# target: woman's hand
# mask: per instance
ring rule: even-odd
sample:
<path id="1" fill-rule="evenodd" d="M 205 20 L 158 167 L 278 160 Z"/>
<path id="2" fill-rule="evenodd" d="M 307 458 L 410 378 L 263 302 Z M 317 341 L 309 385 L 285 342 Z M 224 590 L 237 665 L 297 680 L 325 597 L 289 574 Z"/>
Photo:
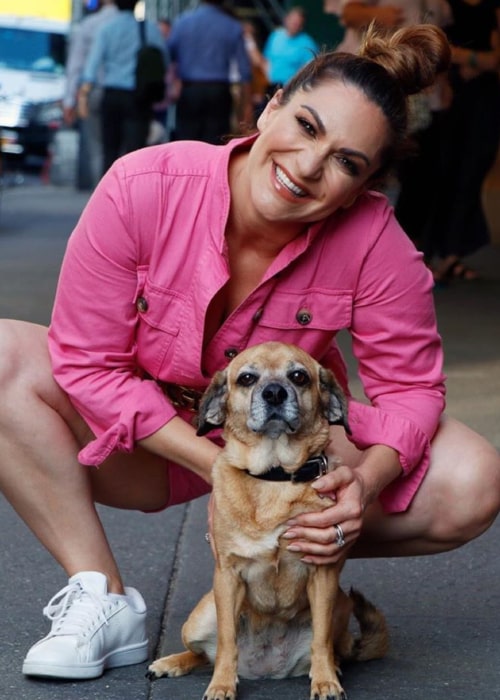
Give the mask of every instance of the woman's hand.
<path id="1" fill-rule="evenodd" d="M 322 511 L 305 513 L 287 522 L 288 528 L 282 537 L 290 541 L 287 547 L 288 550 L 303 553 L 302 560 L 308 563 L 325 564 L 337 562 L 345 556 L 347 548 L 353 545 L 360 534 L 363 521 L 363 513 L 366 506 L 364 485 L 360 472 L 345 465 L 343 465 L 312 483 L 312 487 L 323 497 L 331 500 L 331 505 Z M 342 546 L 337 545 L 341 532 L 345 541 Z M 337 530 L 336 526 L 340 526 L 341 530 Z"/>
<path id="2" fill-rule="evenodd" d="M 347 549 L 353 546 L 360 535 L 363 523 L 363 516 L 368 506 L 376 500 L 381 490 L 400 475 L 402 471 L 398 453 L 393 449 L 384 445 L 373 445 L 364 451 L 361 461 L 353 468 L 343 464 L 314 482 L 312 486 L 322 497 L 331 499 L 331 505 L 322 511 L 306 513 L 296 516 L 287 523 L 288 527 L 283 536 L 289 542 L 288 549 L 302 554 L 302 560 L 308 563 L 319 564 L 334 563 L 345 557 Z M 341 547 L 337 543 L 341 534 L 335 526 L 340 526 L 345 542 Z"/>

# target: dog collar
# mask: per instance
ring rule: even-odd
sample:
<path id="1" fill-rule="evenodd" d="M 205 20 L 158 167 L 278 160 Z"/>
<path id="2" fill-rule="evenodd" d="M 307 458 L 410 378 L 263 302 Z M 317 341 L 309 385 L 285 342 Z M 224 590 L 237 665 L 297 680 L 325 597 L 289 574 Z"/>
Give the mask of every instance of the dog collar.
<path id="1" fill-rule="evenodd" d="M 249 475 L 262 480 L 275 481 L 289 481 L 293 483 L 303 483 L 311 481 L 327 473 L 328 469 L 328 460 L 325 454 L 321 454 L 310 458 L 297 470 L 291 473 L 286 471 L 280 466 L 274 466 L 264 473 L 256 474 L 246 470 Z"/>

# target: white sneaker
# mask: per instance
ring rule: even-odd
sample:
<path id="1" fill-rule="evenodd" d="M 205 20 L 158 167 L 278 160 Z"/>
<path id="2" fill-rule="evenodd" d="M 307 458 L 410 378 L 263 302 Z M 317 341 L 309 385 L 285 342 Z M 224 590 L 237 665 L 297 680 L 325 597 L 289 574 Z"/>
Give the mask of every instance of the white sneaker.
<path id="1" fill-rule="evenodd" d="M 34 645 L 28 652 L 23 665 L 23 673 L 27 675 L 80 679 L 97 678 L 107 668 L 136 664 L 145 661 L 148 655 L 148 642 L 146 634 L 146 605 L 139 592 L 133 588 L 125 588 L 126 595 L 108 594 L 106 577 L 100 572 L 81 572 L 71 577 L 67 586 L 57 593 L 43 610 L 44 615 L 53 622 L 50 633 Z"/>

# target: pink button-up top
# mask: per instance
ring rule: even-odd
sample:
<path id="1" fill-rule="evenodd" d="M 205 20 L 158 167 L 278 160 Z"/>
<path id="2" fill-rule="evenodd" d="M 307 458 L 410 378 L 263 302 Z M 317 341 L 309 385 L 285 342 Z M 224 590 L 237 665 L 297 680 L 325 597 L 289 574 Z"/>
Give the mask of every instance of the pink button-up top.
<path id="1" fill-rule="evenodd" d="M 380 495 L 384 506 L 391 512 L 406 509 L 428 467 L 430 444 L 444 406 L 441 341 L 436 329 L 431 277 L 414 246 L 400 228 L 385 198 L 374 192 L 365 193 L 351 208 L 339 211 L 283 248 L 257 287 L 229 317 L 204 349 L 202 340 L 208 304 L 229 278 L 224 232 L 229 210 L 228 159 L 241 139 L 222 147 L 183 141 L 137 151 L 119 160 L 94 192 L 69 241 L 58 286 L 49 339 L 54 375 L 97 437 L 79 453 L 83 464 L 98 465 L 115 451 L 132 451 L 137 441 L 155 432 L 178 413 L 152 378 L 203 389 L 215 371 L 225 367 L 230 356 L 248 346 L 273 339 L 299 345 L 332 370 L 347 392 L 347 371 L 334 337 L 341 328 L 349 331 L 368 403 L 349 399 L 349 418 L 353 442 L 361 449 L 379 443 L 398 450 L 404 473 Z"/>

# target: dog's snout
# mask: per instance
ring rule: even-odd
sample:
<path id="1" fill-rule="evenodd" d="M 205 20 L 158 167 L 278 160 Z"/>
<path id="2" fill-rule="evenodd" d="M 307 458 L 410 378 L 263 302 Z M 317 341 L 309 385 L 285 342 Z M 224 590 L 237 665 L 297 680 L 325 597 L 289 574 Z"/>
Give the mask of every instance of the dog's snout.
<path id="1" fill-rule="evenodd" d="M 284 387 L 278 383 L 270 383 L 262 390 L 262 397 L 267 403 L 271 405 L 276 406 L 280 405 L 284 403 L 288 397 L 288 393 Z"/>

